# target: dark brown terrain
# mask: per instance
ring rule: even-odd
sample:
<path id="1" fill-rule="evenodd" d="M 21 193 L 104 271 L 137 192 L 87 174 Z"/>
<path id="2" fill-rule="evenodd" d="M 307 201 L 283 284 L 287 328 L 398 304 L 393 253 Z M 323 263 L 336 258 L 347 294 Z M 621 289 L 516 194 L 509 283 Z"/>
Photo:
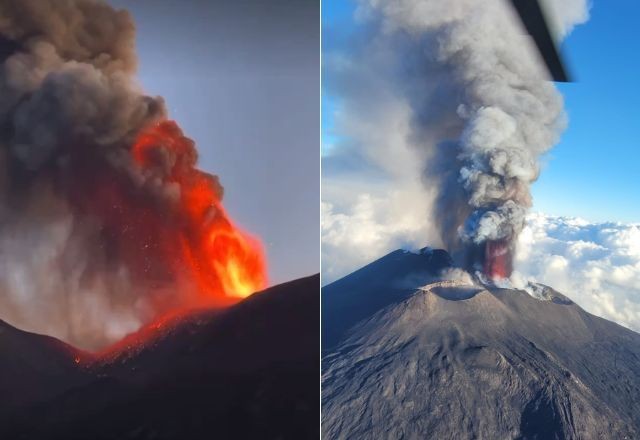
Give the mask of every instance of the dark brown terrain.
<path id="1" fill-rule="evenodd" d="M 0 322 L 0 438 L 23 439 L 229 439 L 244 438 L 279 439 L 318 439 L 319 389 L 319 275 L 275 286 L 224 310 L 195 312 L 166 323 L 140 344 L 133 344 L 107 356 L 96 357 L 78 351 L 55 339 L 18 330 Z"/>

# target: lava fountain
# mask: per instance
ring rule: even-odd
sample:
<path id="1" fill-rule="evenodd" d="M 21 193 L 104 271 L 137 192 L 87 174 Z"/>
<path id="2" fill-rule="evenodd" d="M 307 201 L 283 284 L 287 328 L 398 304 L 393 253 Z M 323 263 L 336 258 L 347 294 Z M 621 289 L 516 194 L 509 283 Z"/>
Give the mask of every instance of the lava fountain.
<path id="1" fill-rule="evenodd" d="M 159 166 L 167 167 L 166 150 L 172 155 L 166 176 L 166 183 L 175 184 L 181 195 L 176 207 L 176 221 L 169 224 L 163 220 L 155 238 L 168 253 L 174 270 L 186 270 L 187 274 L 195 283 L 203 302 L 225 302 L 244 297 L 266 286 L 265 260 L 259 242 L 241 230 L 231 222 L 221 203 L 221 190 L 216 178 L 195 168 L 196 162 L 196 152 L 192 141 L 184 136 L 176 124 L 171 121 L 162 121 L 144 130 L 138 137 L 132 149 L 132 154 L 137 165 L 144 170 Z"/>

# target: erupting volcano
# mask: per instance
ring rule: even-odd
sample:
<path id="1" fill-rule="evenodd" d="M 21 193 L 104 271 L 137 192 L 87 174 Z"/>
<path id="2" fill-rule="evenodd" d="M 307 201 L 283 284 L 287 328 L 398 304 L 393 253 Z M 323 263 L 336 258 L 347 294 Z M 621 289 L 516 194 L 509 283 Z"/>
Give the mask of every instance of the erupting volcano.
<path id="1" fill-rule="evenodd" d="M 217 177 L 196 168 L 198 155 L 193 141 L 184 136 L 177 124 L 168 118 L 163 99 L 145 95 L 136 81 L 135 27 L 129 13 L 95 0 L 52 1 L 30 0 L 1 0 L 0 47 L 2 101 L 0 108 L 0 217 L 3 225 L 0 235 L 0 318 L 26 330 L 49 334 L 84 349 L 102 349 L 152 321 L 193 308 L 227 306 L 267 286 L 266 263 L 260 242 L 236 227 L 222 205 L 223 189 Z"/>
<path id="2" fill-rule="evenodd" d="M 260 240 L 238 227 L 223 204 L 223 188 L 218 177 L 199 169 L 196 145 L 169 115 L 162 97 L 148 95 L 137 81 L 136 31 L 131 14 L 106 0 L 0 0 L 0 348 L 0 439 L 78 440 L 251 438 L 305 439 L 317 436 L 319 341 L 319 275 L 306 277 L 267 288 L 267 262 Z M 244 33 L 243 24 L 256 23 L 255 38 L 281 41 L 280 26 L 273 26 L 259 0 L 240 5 L 197 2 L 179 17 L 166 11 L 179 6 L 149 2 L 141 7 L 163 24 L 166 15 L 173 26 L 166 30 L 172 43 L 193 29 L 189 18 L 215 13 L 224 25 L 208 34 L 242 41 L 216 49 L 228 54 L 252 44 L 253 34 Z M 255 190 L 248 169 L 257 162 L 251 146 L 237 171 L 243 190 Z M 163 70 L 182 63 L 170 59 L 179 46 L 153 39 L 153 50 L 161 50 Z M 262 85 L 262 61 L 245 63 L 243 51 L 234 65 L 253 69 L 246 81 Z M 232 122 L 244 127 L 270 120 L 248 108 Z M 187 96 L 184 74 L 156 70 Z M 203 59 L 196 60 L 193 75 L 207 77 Z M 284 23 L 301 14 L 287 2 Z M 230 88 L 228 96 L 247 107 L 238 89 Z M 221 142 L 207 151 L 217 155 L 230 144 Z M 186 114 L 200 114 L 212 109 L 193 106 Z M 265 230 L 277 221 L 264 212 Z M 217 66 L 219 52 L 205 50 Z M 287 131 L 282 138 L 300 150 Z M 290 80 L 275 83 L 290 92 Z M 278 35 L 268 36 L 259 30 L 273 28 Z M 259 89 L 248 105 L 263 97 Z M 256 190 L 253 201 L 265 202 Z M 247 138 L 265 139 L 253 131 Z M 204 136 L 221 139 L 213 130 Z M 228 116 L 229 106 L 218 106 Z M 211 86 L 205 79 L 195 85 Z M 270 151 L 270 142 L 259 146 Z M 214 81 L 227 85 L 224 77 Z"/>

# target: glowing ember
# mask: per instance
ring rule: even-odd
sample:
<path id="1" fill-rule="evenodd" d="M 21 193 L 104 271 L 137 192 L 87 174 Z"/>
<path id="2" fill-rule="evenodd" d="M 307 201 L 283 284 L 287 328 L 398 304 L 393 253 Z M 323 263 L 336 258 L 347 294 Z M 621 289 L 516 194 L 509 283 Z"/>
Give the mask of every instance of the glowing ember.
<path id="1" fill-rule="evenodd" d="M 168 119 L 163 98 L 143 95 L 136 80 L 135 27 L 129 14 L 98 1 L 14 1 L 2 6 L 1 34 L 8 44 L 0 59 L 3 69 L 0 84 L 8 100 L 0 116 L 0 197 L 2 256 L 0 267 L 0 317 L 36 333 L 47 333 L 84 350 L 96 351 L 173 314 L 194 309 L 227 306 L 266 286 L 266 269 L 261 244 L 232 223 L 222 204 L 223 189 L 216 177 L 197 169 L 197 153 L 194 142 L 184 136 L 178 126 Z"/>
<path id="2" fill-rule="evenodd" d="M 150 308 L 148 319 L 158 321 L 171 314 L 185 310 L 211 306 L 227 306 L 267 286 L 266 264 L 261 245 L 258 240 L 245 233 L 232 223 L 222 205 L 222 188 L 217 178 L 196 168 L 197 154 L 193 141 L 185 137 L 175 122 L 164 120 L 146 128 L 138 135 L 129 152 L 135 168 L 129 177 L 100 164 L 94 165 L 88 156 L 79 157 L 83 164 L 76 169 L 85 174 L 79 178 L 85 183 L 81 188 L 73 185 L 69 198 L 84 217 L 99 219 L 102 234 L 101 245 L 110 259 L 126 267 L 136 289 L 144 289 L 145 307 Z"/>

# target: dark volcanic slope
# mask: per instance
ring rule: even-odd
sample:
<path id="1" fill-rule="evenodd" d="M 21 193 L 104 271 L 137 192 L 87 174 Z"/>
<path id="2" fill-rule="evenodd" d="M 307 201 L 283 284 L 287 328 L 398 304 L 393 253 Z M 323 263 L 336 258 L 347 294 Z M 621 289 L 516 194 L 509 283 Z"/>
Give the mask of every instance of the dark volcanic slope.
<path id="1" fill-rule="evenodd" d="M 85 375 L 78 371 L 77 359 L 85 354 L 54 338 L 26 332 L 15 328 L 0 320 L 0 414 L 5 414 L 31 401 L 49 398 L 67 389 L 83 383 L 86 379 Z"/>
<path id="2" fill-rule="evenodd" d="M 0 438 L 31 439 L 231 439 L 239 438 L 302 439 L 318 437 L 319 390 L 318 383 L 319 345 L 319 276 L 313 276 L 274 287 L 254 296 L 224 311 L 195 313 L 169 323 L 143 345 L 122 352 L 118 355 L 83 364 L 75 370 L 76 385 L 13 412 L 5 412 L 0 420 Z M 24 338 L 18 345 L 27 345 L 35 342 Z M 61 355 L 53 349 L 53 357 Z"/>
<path id="3" fill-rule="evenodd" d="M 593 316 L 559 295 L 555 300 L 537 300 L 523 291 L 500 289 L 460 289 L 440 287 L 429 290 L 414 289 L 410 295 L 399 294 L 396 278 L 408 279 L 414 270 L 417 255 L 393 253 L 368 266 L 368 272 L 359 272 L 323 289 L 323 329 L 336 325 L 342 329 L 341 307 L 354 297 L 366 303 L 367 292 L 375 291 L 377 304 L 386 289 L 389 301 L 362 319 L 351 319 L 349 328 L 329 340 L 334 344 L 323 356 L 323 431 L 326 439 L 519 439 L 640 439 L 640 335 L 608 321 Z M 409 261 L 407 274 L 396 271 L 403 254 Z M 368 279 L 367 273 L 376 273 L 375 284 Z M 395 261 L 389 266 L 389 258 L 395 255 Z"/>
<path id="4" fill-rule="evenodd" d="M 452 262 L 450 256 L 443 250 L 424 250 L 419 254 L 398 250 L 329 285 L 322 288 L 322 314 L 327 325 L 322 325 L 322 353 L 331 351 L 349 329 L 385 306 L 400 302 L 410 296 L 415 291 L 415 287 L 424 284 L 435 276 L 444 268 L 451 266 Z"/>

